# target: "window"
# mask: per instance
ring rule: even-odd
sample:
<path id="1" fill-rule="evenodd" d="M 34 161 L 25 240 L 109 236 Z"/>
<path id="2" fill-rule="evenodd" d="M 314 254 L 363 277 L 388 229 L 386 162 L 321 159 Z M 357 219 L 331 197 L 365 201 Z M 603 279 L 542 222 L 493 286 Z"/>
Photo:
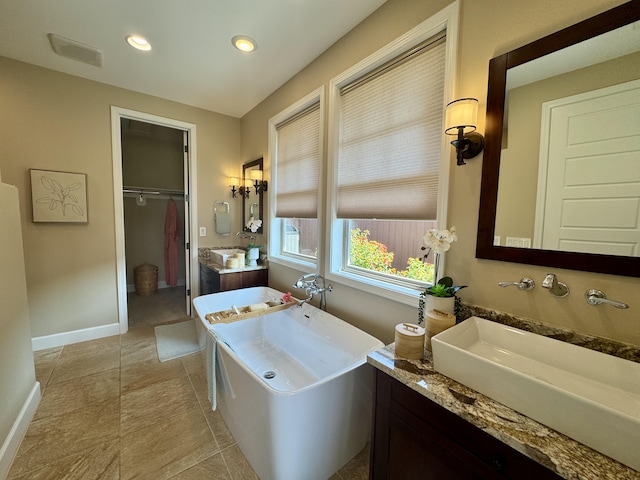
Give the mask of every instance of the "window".
<path id="1" fill-rule="evenodd" d="M 277 262 L 315 266 L 317 262 L 319 243 L 318 221 L 319 207 L 319 189 L 321 158 L 321 106 L 322 92 L 320 89 L 270 120 L 270 149 L 274 167 L 275 197 L 271 206 L 273 225 L 270 246 L 270 258 Z"/>
<path id="2" fill-rule="evenodd" d="M 443 115 L 446 102 L 453 95 L 447 79 L 451 77 L 447 60 L 453 48 L 447 30 L 457 11 L 453 7 L 447 22 L 428 20 L 398 41 L 385 48 L 333 80 L 330 87 L 329 189 L 330 193 L 329 236 L 331 253 L 328 262 L 329 275 L 352 286 L 396 298 L 407 303 L 415 302 L 417 291 L 433 280 L 433 262 L 423 263 L 422 238 L 428 230 L 445 224 L 449 150 L 444 150 Z"/>
<path id="3" fill-rule="evenodd" d="M 347 267 L 364 269 L 371 272 L 361 272 L 361 274 L 376 273 L 388 275 L 387 281 L 396 281 L 409 280 L 410 284 L 421 285 L 427 283 L 432 283 L 434 272 L 433 257 L 431 253 L 425 262 L 420 247 L 423 242 L 423 238 L 428 229 L 436 228 L 436 221 L 405 221 L 383 220 L 349 220 L 348 226 L 349 234 Z"/>

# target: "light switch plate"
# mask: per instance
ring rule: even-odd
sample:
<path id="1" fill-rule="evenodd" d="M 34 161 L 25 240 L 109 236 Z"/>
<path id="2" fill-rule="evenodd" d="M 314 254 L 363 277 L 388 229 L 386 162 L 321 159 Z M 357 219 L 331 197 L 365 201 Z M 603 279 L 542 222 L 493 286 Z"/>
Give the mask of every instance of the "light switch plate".
<path id="1" fill-rule="evenodd" d="M 201 237 L 205 237 L 206 235 L 206 227 L 199 227 L 199 236 Z"/>

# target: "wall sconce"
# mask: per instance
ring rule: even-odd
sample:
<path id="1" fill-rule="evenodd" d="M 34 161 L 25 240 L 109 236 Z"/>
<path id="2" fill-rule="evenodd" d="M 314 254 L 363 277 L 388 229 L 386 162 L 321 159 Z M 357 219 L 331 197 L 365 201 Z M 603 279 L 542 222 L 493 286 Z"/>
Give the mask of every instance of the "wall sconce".
<path id="1" fill-rule="evenodd" d="M 253 182 L 253 185 L 257 195 L 261 192 L 267 191 L 268 187 L 268 182 L 263 180 L 262 181 L 263 171 L 261 170 L 253 169 L 249 170 L 250 174 L 250 178 Z"/>
<path id="2" fill-rule="evenodd" d="M 237 193 L 239 192 L 238 187 L 240 183 L 240 181 L 239 177 L 229 177 L 228 179 L 232 194 L 232 198 L 235 198 Z"/>
<path id="3" fill-rule="evenodd" d="M 229 186 L 231 187 L 232 197 L 235 198 L 239 193 L 241 197 L 249 198 L 251 186 L 241 185 L 242 182 L 244 182 L 244 179 L 241 180 L 239 177 L 229 177 Z"/>
<path id="4" fill-rule="evenodd" d="M 446 106 L 445 127 L 445 133 L 449 135 L 457 135 L 457 139 L 450 143 L 456 148 L 457 158 L 457 165 L 466 165 L 465 159 L 470 159 L 478 155 L 483 150 L 484 138 L 480 133 L 475 132 L 477 120 L 478 100 L 474 98 L 463 98 L 451 102 Z"/>

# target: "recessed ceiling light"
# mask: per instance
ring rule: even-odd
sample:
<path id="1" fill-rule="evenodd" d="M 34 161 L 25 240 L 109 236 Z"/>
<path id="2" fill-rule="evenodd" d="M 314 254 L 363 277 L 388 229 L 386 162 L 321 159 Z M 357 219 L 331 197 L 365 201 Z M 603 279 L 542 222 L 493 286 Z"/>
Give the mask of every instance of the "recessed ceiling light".
<path id="1" fill-rule="evenodd" d="M 152 49 L 151 45 L 144 37 L 137 35 L 129 35 L 125 37 L 126 42 L 131 46 L 139 50 L 145 51 L 149 51 Z"/>
<path id="2" fill-rule="evenodd" d="M 247 36 L 243 35 L 237 35 L 232 37 L 231 41 L 234 46 L 238 49 L 244 52 L 251 52 L 257 48 L 257 44 L 254 40 Z"/>

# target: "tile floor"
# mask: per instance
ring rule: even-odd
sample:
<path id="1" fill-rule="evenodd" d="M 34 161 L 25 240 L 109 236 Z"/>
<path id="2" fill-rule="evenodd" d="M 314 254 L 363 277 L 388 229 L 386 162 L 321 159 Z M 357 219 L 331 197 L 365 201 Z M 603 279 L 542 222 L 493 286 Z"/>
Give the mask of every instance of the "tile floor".
<path id="1" fill-rule="evenodd" d="M 130 329 L 144 326 L 159 325 L 172 321 L 187 320 L 186 311 L 186 292 L 184 286 L 173 287 L 158 289 L 153 295 L 143 296 L 139 295 L 134 292 L 129 292 L 127 296 L 128 308 L 128 325 Z"/>
<path id="2" fill-rule="evenodd" d="M 236 480 L 257 478 L 226 427 L 219 413 L 211 410 L 206 397 L 206 385 L 201 353 L 162 363 L 158 361 L 153 327 L 140 327 L 122 335 L 36 352 L 36 374 L 42 390 L 42 399 L 9 473 L 9 480 L 119 480 L 138 479 L 161 480 Z M 348 464 L 329 480 L 359 480 L 368 478 L 368 447 Z"/>

